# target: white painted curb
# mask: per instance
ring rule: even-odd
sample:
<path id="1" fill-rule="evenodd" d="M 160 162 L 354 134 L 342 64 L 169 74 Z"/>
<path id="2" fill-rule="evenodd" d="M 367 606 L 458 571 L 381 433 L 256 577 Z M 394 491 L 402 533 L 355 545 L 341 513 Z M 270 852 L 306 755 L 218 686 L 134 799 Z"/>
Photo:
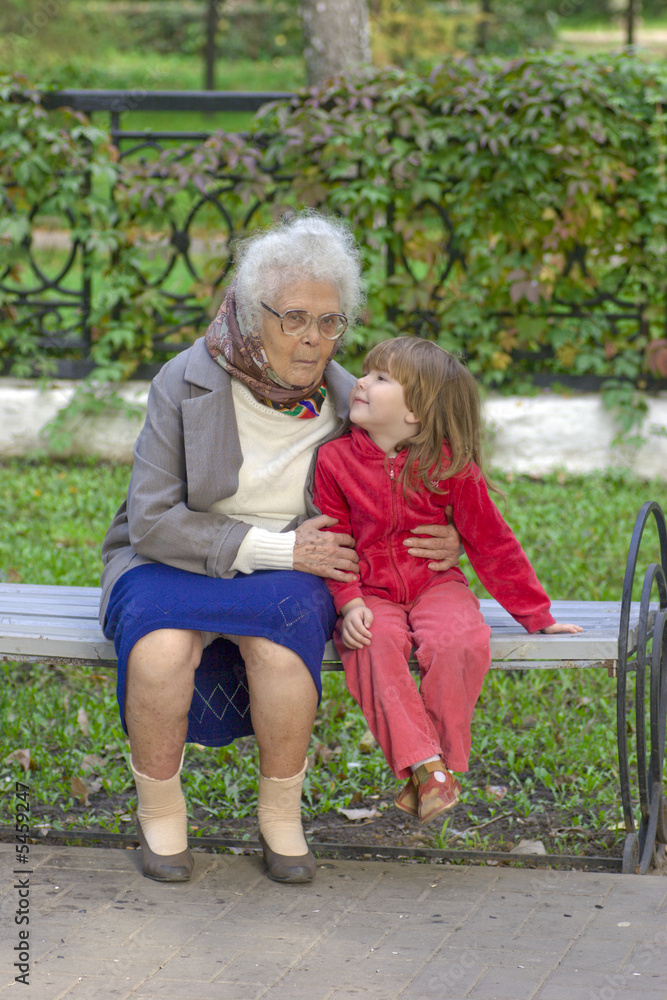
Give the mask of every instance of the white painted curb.
<path id="1" fill-rule="evenodd" d="M 643 479 L 667 479 L 667 392 L 649 400 L 649 410 L 639 433 L 645 443 L 641 446 L 616 446 L 612 443 L 619 432 L 612 413 L 604 407 L 601 397 L 595 393 L 567 396 L 545 393 L 535 397 L 489 397 L 485 404 L 485 420 L 490 433 L 489 452 L 491 464 L 498 469 L 525 474 L 539 475 L 561 468 L 574 473 L 582 473 L 609 468 L 625 468 Z"/>
<path id="2" fill-rule="evenodd" d="M 667 392 L 649 400 L 649 411 L 641 432 L 645 442 L 641 447 L 612 445 L 618 429 L 596 393 L 564 396 L 546 392 L 534 397 L 491 396 L 485 401 L 484 409 L 490 440 L 489 448 L 490 464 L 501 470 L 539 476 L 557 468 L 579 474 L 612 467 L 628 469 L 643 479 L 667 479 Z M 44 389 L 27 380 L 1 378 L 0 383 L 0 457 L 22 456 L 37 448 L 47 450 L 42 434 L 44 427 L 70 400 L 79 382 L 57 381 Z M 68 454 L 96 456 L 115 463 L 131 463 L 132 447 L 143 421 L 149 382 L 124 383 L 117 391 L 126 401 L 141 408 L 142 417 L 130 417 L 114 408 L 93 417 L 79 417 L 72 429 L 72 441 Z"/>

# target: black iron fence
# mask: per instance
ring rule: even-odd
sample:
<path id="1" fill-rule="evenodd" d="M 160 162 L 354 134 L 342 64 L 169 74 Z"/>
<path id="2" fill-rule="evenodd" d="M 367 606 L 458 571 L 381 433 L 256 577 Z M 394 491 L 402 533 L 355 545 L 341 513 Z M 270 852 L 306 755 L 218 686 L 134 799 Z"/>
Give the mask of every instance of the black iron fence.
<path id="1" fill-rule="evenodd" d="M 275 184 L 257 184 L 239 196 L 239 177 L 229 168 L 200 190 L 189 186 L 156 223 L 157 215 L 138 222 L 131 271 L 134 301 L 145 294 L 146 312 L 161 312 L 164 320 L 152 334 L 146 362 L 133 370 L 134 377 L 151 377 L 167 357 L 185 348 L 203 332 L 231 265 L 229 248 L 232 240 L 279 210 Z M 50 373 L 65 378 L 83 378 L 97 366 L 90 353 L 96 337 L 94 318 L 102 313 L 108 297 L 110 312 L 122 315 L 122 292 L 108 280 L 114 269 L 114 240 L 107 234 L 82 233 L 72 214 L 55 208 L 52 194 L 30 206 L 28 229 L 21 242 L 21 268 L 0 270 L 1 319 L 37 338 L 42 356 L 51 360 Z M 82 112 L 107 133 L 118 160 L 140 166 L 150 177 L 151 163 L 168 149 L 179 149 L 177 157 L 192 158 L 216 127 L 215 115 L 254 112 L 267 103 L 292 96 L 286 93 L 99 91 L 68 90 L 43 94 L 42 107 L 53 110 L 64 106 Z M 544 314 L 572 327 L 589 322 L 609 330 L 612 341 L 623 329 L 629 350 L 646 343 L 650 304 L 629 276 L 611 291 L 592 290 L 585 301 L 544 303 Z M 525 351 L 509 347 L 513 363 L 530 371 L 533 384 L 557 382 L 583 388 L 599 388 L 606 375 L 549 374 L 550 346 Z M 435 265 L 443 288 L 454 269 L 465 272 L 465 263 L 450 225 L 446 206 L 428 204 L 428 226 L 440 226 L 442 255 Z M 390 251 L 379 255 L 386 279 L 393 282 L 400 271 L 417 285 L 420 277 L 410 271 L 410 263 Z M 199 116 L 200 128 L 155 128 L 155 115 L 167 113 Z M 114 186 L 89 177 L 83 188 L 83 199 L 105 197 L 114 204 Z M 416 309 L 407 324 L 420 335 L 433 335 L 430 311 Z M 585 248 L 577 248 L 566 262 L 566 268 L 587 268 Z M 152 128 L 139 127 L 142 114 L 152 114 Z M 527 279 L 524 300 L 536 305 Z M 663 388 L 667 380 L 652 383 Z M 5 374 L 13 362 L 5 361 Z"/>
<path id="2" fill-rule="evenodd" d="M 19 278 L 11 267 L 0 273 L 0 293 L 4 293 L 9 319 L 38 340 L 42 357 L 50 359 L 49 373 L 65 378 L 85 378 L 96 366 L 89 353 L 95 333 L 90 320 L 106 293 L 100 265 L 100 251 L 79 231 L 71 214 L 52 207 L 53 196 L 32 205 L 29 214 L 30 227 L 21 244 Z M 231 241 L 250 227 L 263 202 L 261 194 L 240 213 L 230 211 L 227 200 L 235 185 L 235 176 L 219 177 L 216 189 L 190 199 L 158 230 L 150 226 L 137 237 L 138 257 L 143 255 L 146 266 L 143 278 L 147 292 L 160 290 L 175 320 L 165 326 L 153 344 L 156 360 L 138 366 L 134 377 L 151 377 L 169 355 L 186 348 L 207 323 L 211 297 L 221 286 L 230 267 L 228 248 Z M 40 103 L 47 111 L 65 107 L 85 114 L 93 124 L 106 131 L 120 161 L 144 163 L 170 148 L 178 147 L 186 157 L 200 147 L 216 127 L 216 115 L 254 112 L 267 103 L 292 96 L 283 92 L 240 92 L 66 90 L 42 94 Z M 153 119 L 161 113 L 197 116 L 204 126 L 200 129 L 137 127 L 136 119 L 150 113 Z M 93 181 L 88 177 L 83 194 L 91 194 Z M 108 264 L 113 269 L 114 250 L 110 247 Z M 5 374 L 12 366 L 12 361 L 4 361 Z M 106 194 L 112 201 L 115 194 L 111 186 Z"/>

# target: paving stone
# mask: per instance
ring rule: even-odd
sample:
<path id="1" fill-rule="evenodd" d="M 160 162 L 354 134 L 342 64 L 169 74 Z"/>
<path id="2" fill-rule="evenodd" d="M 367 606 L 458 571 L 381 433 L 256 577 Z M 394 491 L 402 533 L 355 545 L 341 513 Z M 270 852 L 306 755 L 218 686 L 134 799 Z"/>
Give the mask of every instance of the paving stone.
<path id="1" fill-rule="evenodd" d="M 444 947 L 431 960 L 431 964 L 440 963 L 458 963 L 468 967 L 485 965 L 492 967 L 512 967 L 539 970 L 546 974 L 561 962 L 561 954 L 546 950 L 526 948 L 519 940 L 500 944 L 496 949 L 488 948 L 484 949 L 476 948 Z"/>
<path id="2" fill-rule="evenodd" d="M 174 945 L 181 947 L 193 941 L 209 924 L 212 918 L 207 914 L 194 915 L 190 912 L 180 916 L 146 914 L 134 914 L 135 919 L 142 920 L 141 925 L 132 932 L 132 940 L 136 945 L 147 946 L 158 945 L 162 943 Z M 122 920 L 130 919 L 132 911 L 121 915 Z"/>
<path id="3" fill-rule="evenodd" d="M 126 981 L 134 986 L 158 971 L 161 962 L 167 957 L 163 951 L 159 957 L 153 953 L 140 958 L 135 956 L 131 962 L 126 961 L 119 952 L 118 958 L 101 957 L 98 951 L 61 947 L 53 950 L 41 960 L 34 963 L 33 967 L 37 975 L 70 975 L 74 976 L 103 975 L 113 980 Z"/>
<path id="4" fill-rule="evenodd" d="M 563 986 L 552 988 L 548 983 L 544 989 L 536 993 L 535 1000 L 563 1000 L 564 996 L 569 1000 L 664 1000 L 667 995 L 664 987 L 656 989 L 648 989 L 638 988 L 633 983 L 631 995 L 608 988 L 593 989 L 589 987 L 583 988 L 572 986 L 567 988 L 567 994 L 563 994 Z"/>
<path id="5" fill-rule="evenodd" d="M 652 939 L 648 939 L 634 948 L 621 969 L 623 973 L 638 972 L 645 976 L 655 974 L 664 975 L 667 980 L 667 951 L 665 939 L 665 927 L 660 931 Z"/>
<path id="6" fill-rule="evenodd" d="M 191 986 L 187 983 L 181 982 L 162 982 L 154 987 L 151 983 L 132 993 L 131 1000 L 255 1000 L 259 1000 L 265 992 L 265 987 L 254 988 L 236 983 L 217 982 L 213 983 L 196 983 Z"/>
<path id="7" fill-rule="evenodd" d="M 268 1000 L 332 1000 L 336 992 L 332 985 L 322 982 L 298 985 L 291 981 L 287 983 L 282 981 L 271 986 L 268 994 L 263 986 L 258 992 L 258 997 Z M 232 985 L 220 980 L 217 984 L 219 991 L 218 996 L 227 1000 L 235 1000 L 229 991 Z M 364 996 L 369 1000 L 392 1000 L 387 995 L 380 992 L 375 996 L 365 991 Z M 251 1000 L 248 996 L 241 996 L 237 1000 Z"/>
<path id="8" fill-rule="evenodd" d="M 163 962 L 161 967 L 150 976 L 150 980 L 152 988 L 167 982 L 207 983 L 212 981 L 227 968 L 235 956 L 235 952 L 227 954 L 216 952 L 206 955 L 193 955 L 186 951 L 174 954 Z"/>
<path id="9" fill-rule="evenodd" d="M 582 970 L 589 970 L 594 969 L 611 973 L 621 970 L 634 949 L 633 943 L 603 939 L 595 942 L 595 946 L 591 948 L 591 938 L 587 937 L 582 941 L 576 943 L 568 952 L 561 962 L 561 967 L 565 969 Z"/>
<path id="10" fill-rule="evenodd" d="M 495 966 L 488 970 L 466 995 L 471 1000 L 528 1000 L 534 996 L 536 990 L 544 980 L 545 974 L 540 970 L 515 967 Z"/>
<path id="11" fill-rule="evenodd" d="M 28 989 L 26 989 L 24 984 L 15 982 L 13 978 L 0 988 L 0 996 L 7 999 L 16 997 L 39 998 L 39 1000 L 61 1000 L 78 982 L 78 977 L 49 975 L 41 977 L 33 967 L 30 974 Z"/>
<path id="12" fill-rule="evenodd" d="M 340 924 L 327 933 L 323 941 L 323 945 L 326 949 L 327 953 L 331 955 L 366 954 L 373 948 L 384 946 L 388 937 L 386 929 L 371 927 L 350 927 L 347 922 Z"/>
<path id="13" fill-rule="evenodd" d="M 553 934 L 559 937 L 568 936 L 572 939 L 576 939 L 595 919 L 589 910 L 577 910 L 573 907 L 549 908 L 541 909 L 531 915 L 530 924 L 530 931 L 532 935 L 543 936 L 546 943 L 548 943 L 549 937 Z"/>
<path id="14" fill-rule="evenodd" d="M 579 993 L 588 1000 L 648 1000 L 645 994 L 660 991 L 660 1000 L 664 1000 L 667 993 L 667 972 L 658 980 L 652 977 L 617 974 L 593 970 L 583 970 L 577 971 L 564 969 L 558 969 L 548 979 L 538 994 L 536 1000 L 561 1000 L 565 997 L 569 1000 Z"/>
<path id="15" fill-rule="evenodd" d="M 127 985 L 120 982 L 109 982 L 104 976 L 87 976 L 81 978 L 66 995 L 64 1000 L 129 1000 L 135 996 L 135 987 L 131 986 L 129 990 Z"/>
<path id="16" fill-rule="evenodd" d="M 475 984 L 484 972 L 486 967 L 475 964 L 470 967 L 466 964 L 454 963 L 440 964 L 435 962 L 430 964 L 417 975 L 401 995 L 401 1000 L 461 1000 Z"/>

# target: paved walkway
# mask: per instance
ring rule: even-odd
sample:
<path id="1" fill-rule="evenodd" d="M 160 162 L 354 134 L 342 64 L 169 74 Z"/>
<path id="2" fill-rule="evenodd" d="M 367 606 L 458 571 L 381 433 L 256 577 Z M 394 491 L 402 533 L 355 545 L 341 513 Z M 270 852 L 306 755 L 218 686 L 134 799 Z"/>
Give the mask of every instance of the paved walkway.
<path id="1" fill-rule="evenodd" d="M 260 857 L 198 854 L 191 883 L 162 885 L 141 876 L 138 851 L 32 846 L 28 865 L 16 865 L 14 845 L 0 846 L 1 997 L 29 997 L 33 1000 L 246 1000 L 328 1000 L 363 997 L 373 1000 L 493 1000 L 667 1000 L 667 880 L 660 877 L 369 861 L 320 861 L 316 881 L 310 886 L 279 886 L 265 878 Z M 27 940 L 30 991 L 25 993 L 12 962 L 23 959 Z M 15 913 L 29 913 L 30 924 L 15 924 Z"/>

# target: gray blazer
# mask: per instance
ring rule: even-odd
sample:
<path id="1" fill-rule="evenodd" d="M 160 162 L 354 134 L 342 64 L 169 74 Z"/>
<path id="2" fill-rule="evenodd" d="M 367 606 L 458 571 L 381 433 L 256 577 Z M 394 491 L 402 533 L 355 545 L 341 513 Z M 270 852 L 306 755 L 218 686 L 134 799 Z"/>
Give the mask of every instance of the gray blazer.
<path id="1" fill-rule="evenodd" d="M 151 384 L 145 424 L 134 447 L 134 464 L 126 500 L 120 507 L 103 541 L 100 618 L 103 625 L 109 597 L 116 580 L 131 567 L 157 562 L 212 577 L 226 576 L 250 524 L 208 511 L 213 502 L 234 495 L 238 488 L 238 473 L 242 462 L 230 376 L 210 357 L 203 338 L 164 366 Z M 339 420 L 339 427 L 324 440 L 338 436 L 348 428 L 349 395 L 355 379 L 334 361 L 326 368 L 325 383 Z M 319 513 L 312 500 L 313 458 L 305 488 L 308 517 Z M 300 519 L 295 519 L 284 531 L 296 527 Z"/>

